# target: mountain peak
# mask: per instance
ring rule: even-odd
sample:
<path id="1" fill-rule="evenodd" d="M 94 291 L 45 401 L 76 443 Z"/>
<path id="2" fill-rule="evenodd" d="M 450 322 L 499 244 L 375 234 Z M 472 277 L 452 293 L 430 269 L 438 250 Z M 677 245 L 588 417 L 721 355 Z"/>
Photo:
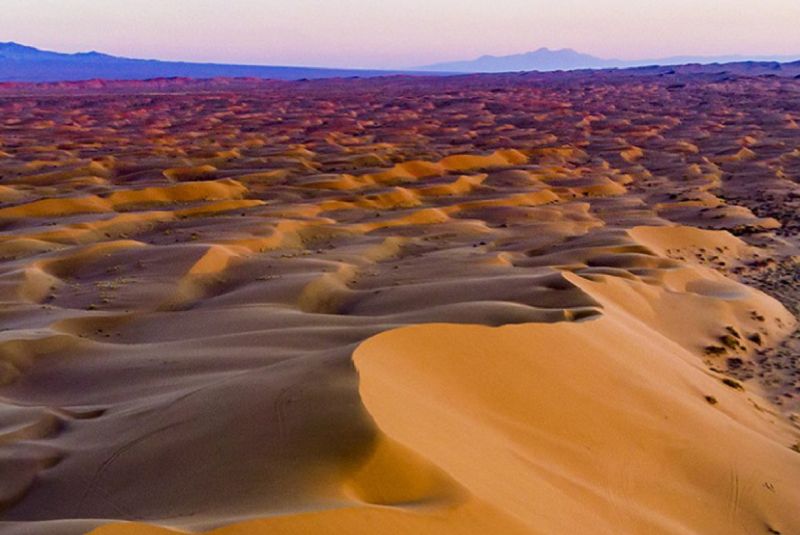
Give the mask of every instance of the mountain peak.
<path id="1" fill-rule="evenodd" d="M 562 54 L 566 53 L 575 54 L 579 54 L 574 49 L 568 48 L 557 48 L 541 47 L 529 53 L 530 54 Z"/>
<path id="2" fill-rule="evenodd" d="M 19 52 L 40 52 L 39 50 L 33 47 L 25 45 L 11 41 L 7 42 L 0 42 L 0 51 Z"/>
<path id="3" fill-rule="evenodd" d="M 76 58 L 93 59 L 112 59 L 116 57 L 111 55 L 92 50 L 87 52 L 80 52 L 72 55 Z"/>
<path id="4" fill-rule="evenodd" d="M 38 49 L 38 48 L 14 42 L 0 42 L 0 58 L 15 60 L 29 60 L 33 61 L 40 60 L 52 60 L 56 59 L 68 61 L 73 60 L 109 59 L 114 57 L 96 51 L 82 52 L 72 54 L 55 52 Z"/>
<path id="5" fill-rule="evenodd" d="M 7 42 L 0 42 L 0 48 L 13 48 L 32 49 L 35 47 L 32 47 L 18 43 L 13 41 L 9 41 Z"/>
<path id="6" fill-rule="evenodd" d="M 67 55 L 61 54 L 54 52 L 44 51 L 34 47 L 21 44 L 14 42 L 0 42 L 0 58 L 14 60 L 29 60 L 50 59 Z"/>
<path id="7" fill-rule="evenodd" d="M 435 70 L 445 72 L 496 72 L 540 70 L 544 71 L 581 69 L 606 67 L 612 60 L 605 60 L 586 54 L 581 53 L 570 48 L 552 49 L 545 46 L 529 52 L 505 56 L 496 56 L 486 55 L 471 61 L 461 61 L 444 63 L 423 67 L 424 70 Z"/>

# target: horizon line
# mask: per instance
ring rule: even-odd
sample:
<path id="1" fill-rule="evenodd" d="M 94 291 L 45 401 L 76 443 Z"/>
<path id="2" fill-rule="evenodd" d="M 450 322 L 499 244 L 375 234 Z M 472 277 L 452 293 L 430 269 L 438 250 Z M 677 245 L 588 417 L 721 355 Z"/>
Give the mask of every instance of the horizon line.
<path id="1" fill-rule="evenodd" d="M 14 41 L 0 41 L 0 45 L 13 45 L 34 49 L 40 52 L 73 56 L 84 55 L 100 55 L 122 60 L 163 62 L 201 65 L 254 67 L 299 68 L 327 70 L 341 70 L 367 72 L 373 71 L 406 72 L 422 71 L 441 65 L 474 62 L 483 59 L 498 59 L 529 55 L 539 52 L 570 52 L 591 57 L 596 60 L 629 64 L 640 63 L 650 65 L 668 66 L 668 64 L 658 62 L 680 59 L 708 60 L 734 58 L 741 61 L 766 61 L 782 63 L 800 60 L 800 51 L 796 54 L 748 54 L 744 53 L 706 54 L 701 53 L 681 54 L 651 58 L 623 59 L 612 57 L 596 56 L 590 52 L 581 51 L 571 47 L 552 48 L 544 46 L 525 51 L 499 55 L 488 53 L 473 57 L 440 61 L 428 64 L 399 67 L 384 66 L 380 67 L 358 67 L 304 64 L 250 63 L 228 63 L 216 60 L 203 61 L 180 59 L 163 59 L 155 57 L 138 57 L 105 52 L 95 49 L 72 51 L 56 50 Z"/>

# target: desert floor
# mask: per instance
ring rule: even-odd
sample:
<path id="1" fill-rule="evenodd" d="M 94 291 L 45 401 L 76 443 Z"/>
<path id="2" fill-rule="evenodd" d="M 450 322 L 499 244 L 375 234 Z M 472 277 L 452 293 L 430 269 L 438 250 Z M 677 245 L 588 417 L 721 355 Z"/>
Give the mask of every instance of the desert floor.
<path id="1" fill-rule="evenodd" d="M 0 532 L 11 534 L 165 535 L 177 533 L 250 534 L 800 534 L 800 300 L 798 240 L 800 229 L 800 79 L 725 74 L 612 75 L 511 75 L 292 82 L 173 80 L 0 87 Z"/>

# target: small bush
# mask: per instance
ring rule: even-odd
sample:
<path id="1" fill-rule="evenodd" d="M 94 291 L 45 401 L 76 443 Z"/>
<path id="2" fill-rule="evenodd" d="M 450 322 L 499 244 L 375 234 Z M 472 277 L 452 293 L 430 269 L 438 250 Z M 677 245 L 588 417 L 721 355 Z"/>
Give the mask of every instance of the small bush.
<path id="1" fill-rule="evenodd" d="M 720 337 L 720 341 L 725 347 L 729 349 L 734 350 L 738 349 L 741 345 L 737 338 L 730 334 L 727 334 Z"/>
<path id="2" fill-rule="evenodd" d="M 722 383 L 731 388 L 738 390 L 744 390 L 744 388 L 740 382 L 730 378 L 724 378 L 723 380 L 722 378 Z"/>
<path id="3" fill-rule="evenodd" d="M 739 333 L 734 327 L 730 326 L 726 326 L 726 330 L 729 334 L 737 339 L 741 339 L 741 335 Z"/>

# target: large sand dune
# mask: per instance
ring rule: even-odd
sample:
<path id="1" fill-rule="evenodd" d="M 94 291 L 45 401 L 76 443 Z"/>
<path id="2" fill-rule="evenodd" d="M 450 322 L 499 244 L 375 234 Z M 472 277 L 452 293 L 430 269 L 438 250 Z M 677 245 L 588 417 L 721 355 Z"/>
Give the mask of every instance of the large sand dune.
<path id="1" fill-rule="evenodd" d="M 200 84 L 172 93 L 148 93 L 146 83 L 87 96 L 77 91 L 0 99 L 0 532 L 12 534 L 319 534 L 800 533 L 800 433 L 796 274 L 800 88 L 796 80 L 691 77 L 541 78 L 509 75 L 444 79 L 353 80 L 289 84 Z"/>

